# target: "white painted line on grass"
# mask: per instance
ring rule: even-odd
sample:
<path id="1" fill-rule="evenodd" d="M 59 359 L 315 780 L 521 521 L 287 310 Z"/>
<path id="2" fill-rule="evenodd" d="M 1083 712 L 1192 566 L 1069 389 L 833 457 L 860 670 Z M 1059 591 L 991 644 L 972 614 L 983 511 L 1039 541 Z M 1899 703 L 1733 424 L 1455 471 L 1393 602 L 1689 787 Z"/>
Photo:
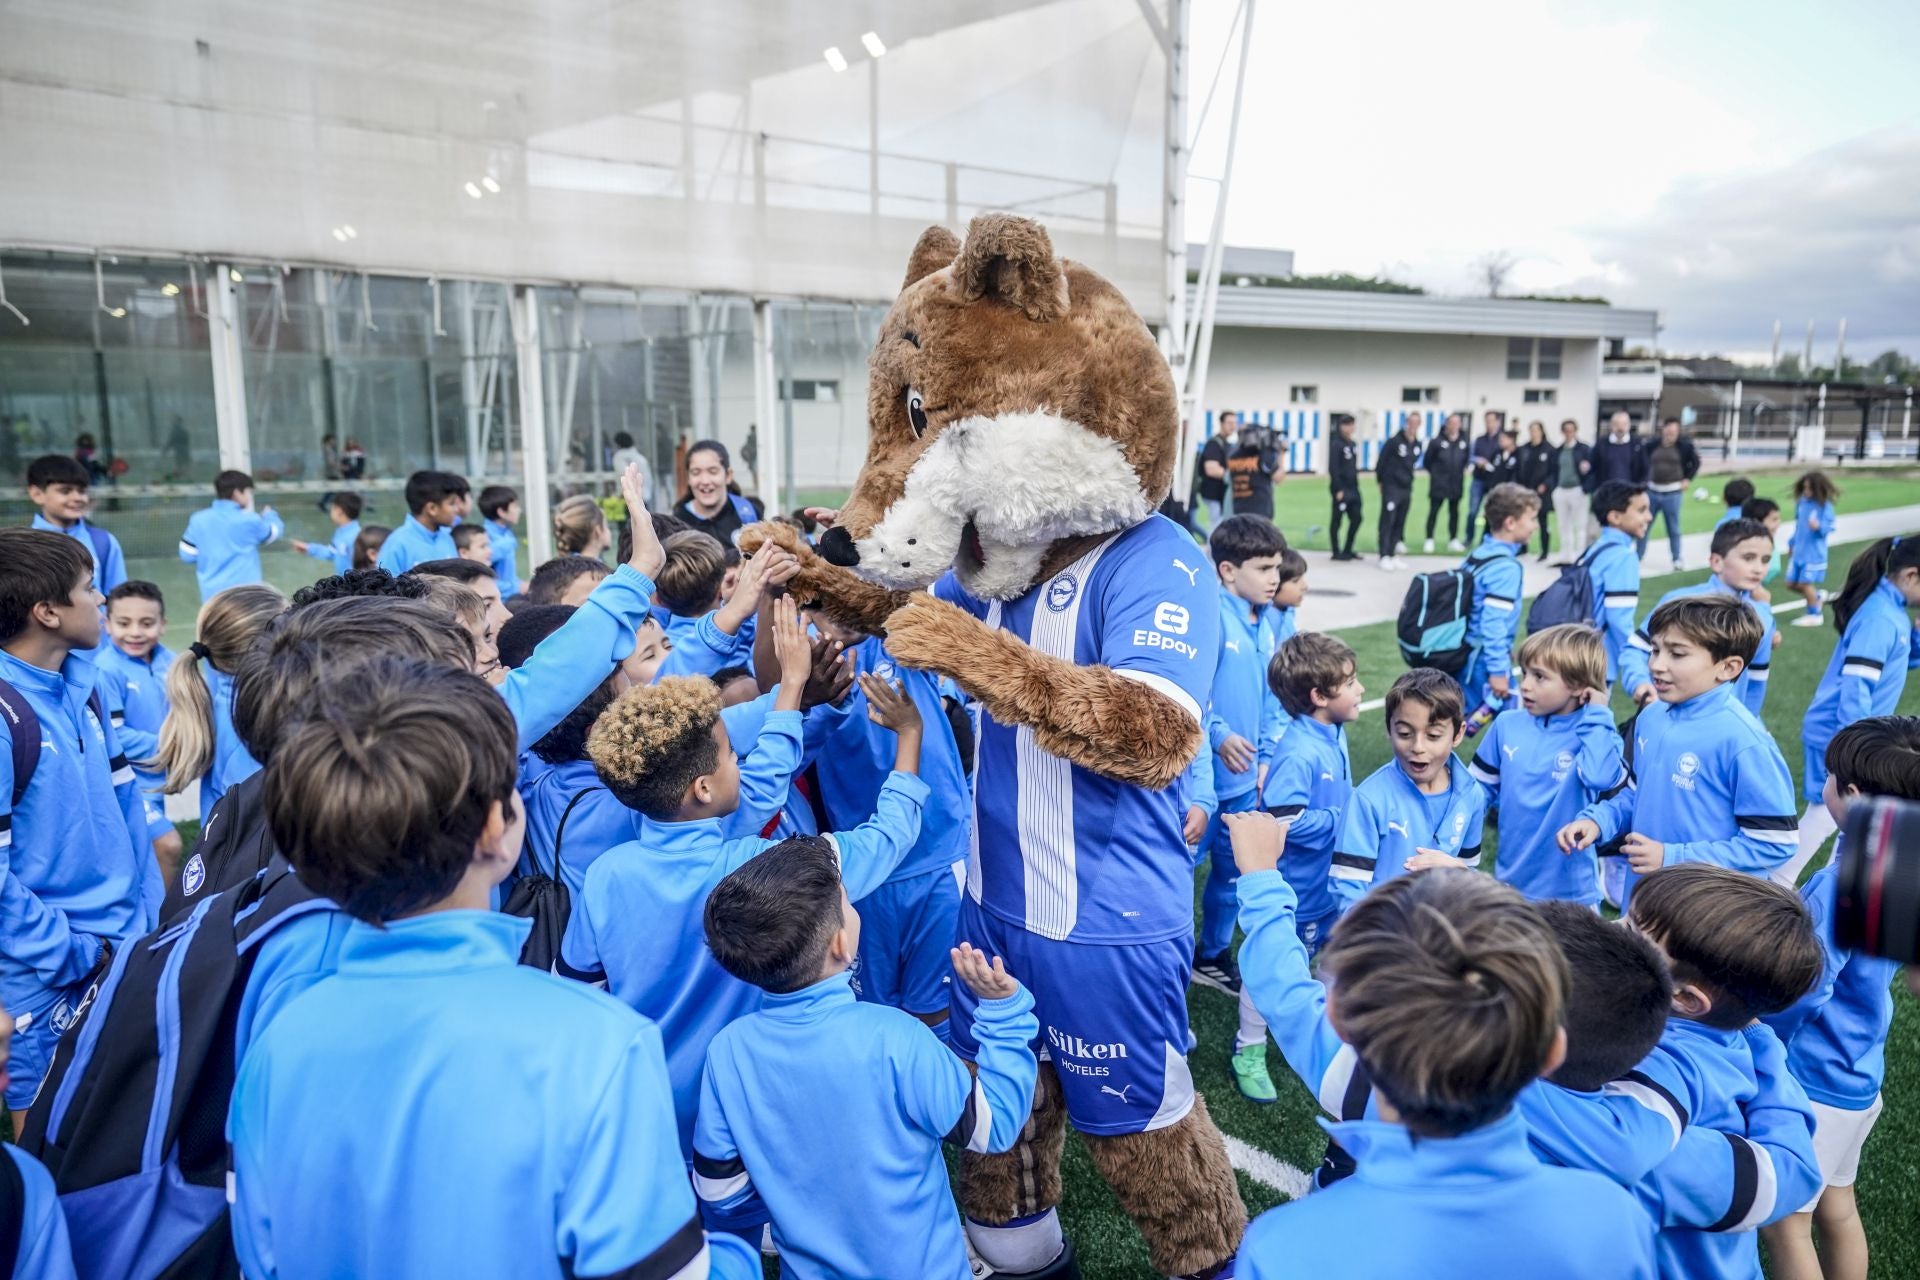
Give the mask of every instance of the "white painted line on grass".
<path id="1" fill-rule="evenodd" d="M 1310 1188 L 1310 1178 L 1305 1172 L 1229 1134 L 1222 1133 L 1232 1166 L 1245 1173 L 1255 1181 L 1282 1193 L 1290 1200 L 1303 1198 Z"/>

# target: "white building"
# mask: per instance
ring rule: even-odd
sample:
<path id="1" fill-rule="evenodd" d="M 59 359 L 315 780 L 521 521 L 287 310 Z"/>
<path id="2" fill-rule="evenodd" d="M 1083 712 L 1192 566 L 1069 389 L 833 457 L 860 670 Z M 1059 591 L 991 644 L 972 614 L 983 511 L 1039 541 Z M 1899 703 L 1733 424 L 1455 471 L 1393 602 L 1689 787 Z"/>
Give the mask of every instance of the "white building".
<path id="1" fill-rule="evenodd" d="M 1591 440 L 1598 420 L 1604 358 L 1613 348 L 1654 344 L 1659 327 L 1658 312 L 1590 304 L 1235 285 L 1235 260 L 1230 253 L 1223 271 L 1205 397 L 1210 411 L 1231 409 L 1281 427 L 1290 440 L 1289 469 L 1325 470 L 1325 440 L 1335 413 L 1353 414 L 1362 442 L 1379 441 L 1398 428 L 1407 412 L 1418 412 L 1429 435 L 1451 411 L 1472 415 L 1476 431 L 1485 411 L 1499 411 L 1512 423 L 1543 422 L 1554 439 L 1563 420 L 1574 419 Z"/>

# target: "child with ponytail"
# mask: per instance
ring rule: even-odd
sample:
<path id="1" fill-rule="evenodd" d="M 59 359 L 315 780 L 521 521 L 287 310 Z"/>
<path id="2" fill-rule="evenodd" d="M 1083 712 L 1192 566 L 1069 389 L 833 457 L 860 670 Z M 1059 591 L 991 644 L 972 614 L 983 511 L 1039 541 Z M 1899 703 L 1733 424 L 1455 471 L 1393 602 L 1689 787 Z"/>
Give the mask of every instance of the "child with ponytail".
<path id="1" fill-rule="evenodd" d="M 1791 889 L 1801 871 L 1836 827 L 1821 797 L 1827 776 L 1825 761 L 1828 744 L 1840 730 L 1860 719 L 1894 714 L 1900 700 L 1908 673 L 1920 651 L 1915 641 L 1913 612 L 1920 607 L 1920 535 L 1876 541 L 1853 561 L 1841 593 L 1830 603 L 1840 638 L 1807 712 L 1802 734 L 1804 756 L 1803 793 L 1809 804 L 1800 824 L 1798 852 L 1772 874 L 1775 880 Z"/>
<path id="2" fill-rule="evenodd" d="M 287 599 L 272 587 L 246 584 L 219 592 L 203 606 L 197 622 L 198 639 L 176 658 L 166 680 L 169 710 L 160 730 L 157 756 L 148 766 L 166 776 L 160 789 L 167 794 L 179 794 L 196 780 L 200 783 L 200 813 L 203 826 L 213 806 L 226 789 L 261 769 L 233 730 L 231 717 L 232 677 L 270 621 L 286 609 Z"/>
<path id="3" fill-rule="evenodd" d="M 591 558 L 600 558 L 613 544 L 606 515 L 596 500 L 586 495 L 575 495 L 562 501 L 554 510 L 552 519 L 556 556 L 581 555 Z"/>

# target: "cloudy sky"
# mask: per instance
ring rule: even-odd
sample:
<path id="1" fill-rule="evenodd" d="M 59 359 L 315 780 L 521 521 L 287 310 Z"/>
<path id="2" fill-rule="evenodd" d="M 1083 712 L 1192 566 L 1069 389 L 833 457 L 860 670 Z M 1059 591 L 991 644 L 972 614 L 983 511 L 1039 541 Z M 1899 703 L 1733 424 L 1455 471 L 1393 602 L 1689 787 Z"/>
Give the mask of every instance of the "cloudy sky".
<path id="1" fill-rule="evenodd" d="M 1774 319 L 1783 320 L 1785 349 L 1799 351 L 1808 319 L 1816 320 L 1816 359 L 1830 360 L 1837 321 L 1846 316 L 1850 360 L 1896 347 L 1920 358 L 1920 9 L 1915 0 L 1781 0 L 1579 3 L 1568 0 L 1372 0 L 1347 5 L 1261 2 L 1226 231 L 1230 243 L 1293 248 L 1299 272 L 1380 272 L 1442 292 L 1474 292 L 1472 263 L 1492 249 L 1516 257 L 1511 291 L 1589 293 L 1662 311 L 1664 349 L 1765 355 Z M 1233 6 L 1226 0 L 1195 3 L 1195 100 L 1204 96 Z M 1228 102 L 1220 95 L 1194 160 L 1195 173 L 1218 174 Z M 1189 236 L 1204 239 L 1212 217 L 1211 200 L 1195 199 Z"/>

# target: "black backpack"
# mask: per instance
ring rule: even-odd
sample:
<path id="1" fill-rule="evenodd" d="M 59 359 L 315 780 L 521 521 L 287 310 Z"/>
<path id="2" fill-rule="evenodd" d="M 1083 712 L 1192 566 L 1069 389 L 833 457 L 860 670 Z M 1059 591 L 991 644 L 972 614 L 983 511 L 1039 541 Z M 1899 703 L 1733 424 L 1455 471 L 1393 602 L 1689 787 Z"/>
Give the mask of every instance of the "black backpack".
<path id="1" fill-rule="evenodd" d="M 42 752 L 42 726 L 36 711 L 24 695 L 9 682 L 0 678 L 0 717 L 4 717 L 10 730 L 13 780 L 11 802 L 15 808 L 20 804 L 36 771 Z M 89 693 L 87 704 L 103 728 L 110 722 L 97 688 Z M 126 762 L 123 755 L 110 762 L 110 769 L 116 771 Z"/>
<path id="2" fill-rule="evenodd" d="M 568 886 L 559 876 L 560 854 L 566 825 L 576 807 L 589 793 L 607 789 L 597 785 L 583 788 L 572 795 L 556 827 L 549 871 L 542 867 L 534 841 L 529 837 L 525 853 L 533 870 L 515 881 L 502 907 L 503 913 L 531 920 L 534 924 L 518 960 L 522 964 L 549 972 L 555 971 L 571 912 L 571 895 Z"/>
<path id="3" fill-rule="evenodd" d="M 1561 568 L 1559 577 L 1536 597 L 1528 611 L 1526 622 L 1529 635 L 1557 625 L 1578 624 L 1595 627 L 1598 621 L 1598 592 L 1592 580 L 1590 563 L 1596 548 L 1591 548 L 1576 561 Z"/>
<path id="4" fill-rule="evenodd" d="M 276 852 L 264 808 L 264 769 L 229 788 L 213 806 L 194 846 L 182 860 L 177 877 L 166 885 L 160 920 L 170 921 L 208 896 L 250 883 L 270 864 Z"/>
<path id="5" fill-rule="evenodd" d="M 1396 635 L 1403 659 L 1409 667 L 1430 667 L 1457 678 L 1464 672 L 1473 651 L 1468 632 L 1471 619 L 1479 560 L 1471 557 L 1460 567 L 1417 575 L 1410 583 L 1398 616 Z"/>
<path id="6" fill-rule="evenodd" d="M 279 858 L 246 885 L 203 899 L 191 912 L 119 951 L 103 984 L 56 1047 L 51 1066 L 25 1119 L 19 1145 L 48 1167 L 68 1220 L 87 1227 L 72 1234 L 74 1265 L 81 1280 L 115 1280 L 130 1275 L 165 1280 L 240 1276 L 231 1238 L 227 1192 L 230 1163 L 224 1128 L 236 1074 L 235 1036 L 239 1009 L 262 941 L 291 919 L 335 906 L 303 886 Z"/>

